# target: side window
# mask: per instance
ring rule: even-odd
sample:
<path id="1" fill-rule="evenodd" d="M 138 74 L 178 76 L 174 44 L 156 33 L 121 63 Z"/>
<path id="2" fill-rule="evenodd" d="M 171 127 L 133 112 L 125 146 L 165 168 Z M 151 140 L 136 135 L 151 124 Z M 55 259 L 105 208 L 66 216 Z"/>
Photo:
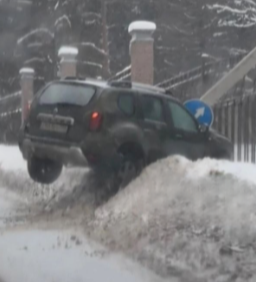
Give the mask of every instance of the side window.
<path id="1" fill-rule="evenodd" d="M 134 96 L 132 94 L 124 93 L 125 94 L 120 94 L 118 98 L 118 106 L 121 111 L 127 115 L 133 115 L 135 111 L 135 103 Z"/>
<path id="2" fill-rule="evenodd" d="M 197 126 L 195 122 L 191 116 L 187 113 L 187 111 L 178 104 L 174 102 L 170 101 L 167 101 L 169 108 L 171 112 L 173 123 L 175 128 L 178 129 L 193 133 L 197 133 L 198 131 Z"/>
<path id="3" fill-rule="evenodd" d="M 145 119 L 161 122 L 164 122 L 164 118 L 163 107 L 161 100 L 157 98 L 149 96 L 142 96 L 142 106 L 144 118 Z"/>

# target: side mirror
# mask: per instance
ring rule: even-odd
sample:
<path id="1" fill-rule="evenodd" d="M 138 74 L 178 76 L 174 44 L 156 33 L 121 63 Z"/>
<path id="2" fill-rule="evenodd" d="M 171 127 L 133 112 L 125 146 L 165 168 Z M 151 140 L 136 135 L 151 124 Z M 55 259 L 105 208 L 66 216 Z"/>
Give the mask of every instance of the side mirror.
<path id="1" fill-rule="evenodd" d="M 200 124 L 199 127 L 200 132 L 206 134 L 209 132 L 209 126 L 202 124 Z"/>

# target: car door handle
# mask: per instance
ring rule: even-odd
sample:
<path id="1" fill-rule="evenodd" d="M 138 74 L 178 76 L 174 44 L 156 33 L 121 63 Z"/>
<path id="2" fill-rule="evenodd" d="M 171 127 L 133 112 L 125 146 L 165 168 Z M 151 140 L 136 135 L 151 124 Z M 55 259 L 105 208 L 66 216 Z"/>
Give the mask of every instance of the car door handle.
<path id="1" fill-rule="evenodd" d="M 183 138 L 183 135 L 178 133 L 174 135 L 176 137 L 174 138 L 181 139 Z"/>
<path id="2" fill-rule="evenodd" d="M 157 130 L 161 130 L 163 128 L 162 125 L 156 124 L 155 126 Z"/>

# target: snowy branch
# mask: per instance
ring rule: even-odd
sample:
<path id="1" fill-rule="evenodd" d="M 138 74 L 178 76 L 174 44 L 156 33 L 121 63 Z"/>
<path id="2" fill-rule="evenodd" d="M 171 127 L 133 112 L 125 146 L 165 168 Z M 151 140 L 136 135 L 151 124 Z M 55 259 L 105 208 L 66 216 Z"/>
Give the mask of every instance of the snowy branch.
<path id="1" fill-rule="evenodd" d="M 31 42 L 33 43 L 29 43 L 27 46 L 27 48 L 36 48 L 41 47 L 44 45 L 40 42 Z"/>
<path id="2" fill-rule="evenodd" d="M 54 25 L 56 26 L 54 27 L 57 27 L 64 24 L 65 22 L 70 28 L 71 26 L 71 22 L 67 15 L 64 15 L 60 17 L 56 20 Z"/>
<path id="3" fill-rule="evenodd" d="M 17 91 L 19 92 L 16 92 L 12 94 L 10 94 L 6 96 L 1 98 L 0 96 L 0 104 L 5 101 L 16 97 L 19 96 L 21 96 L 21 91 Z"/>
<path id="4" fill-rule="evenodd" d="M 18 2 L 17 0 L 18 4 L 27 5 L 32 5 L 32 1 L 26 0 L 18 0 Z"/>
<path id="5" fill-rule="evenodd" d="M 99 64 L 94 62 L 86 61 L 81 61 L 83 62 L 79 62 L 81 63 L 79 64 L 86 65 L 99 68 L 102 69 L 103 68 L 102 64 Z"/>
<path id="6" fill-rule="evenodd" d="M 102 49 L 96 46 L 94 43 L 90 42 L 80 42 L 82 43 L 77 43 L 77 45 L 79 45 L 83 47 L 89 47 L 95 50 L 105 56 L 106 55 L 107 55 L 105 51 Z"/>
<path id="7" fill-rule="evenodd" d="M 81 15 L 84 17 L 86 17 L 90 16 L 95 17 L 99 19 L 101 19 L 101 15 L 97 13 L 91 12 L 85 12 Z"/>
<path id="8" fill-rule="evenodd" d="M 256 3 L 252 0 L 237 0 L 235 1 L 229 1 L 231 5 L 224 5 L 218 4 L 206 5 L 207 9 L 211 11 L 215 11 L 218 15 L 222 15 L 218 22 L 218 26 L 221 27 L 229 27 L 244 28 L 248 28 L 256 25 Z"/>
<path id="9" fill-rule="evenodd" d="M 24 62 L 25 65 L 28 64 L 39 62 L 40 63 L 45 63 L 46 59 L 44 58 L 38 58 L 34 57 L 34 58 L 29 59 Z"/>
<path id="10" fill-rule="evenodd" d="M 19 45 L 23 43 L 28 40 L 31 36 L 40 35 L 46 35 L 50 37 L 50 38 L 54 38 L 54 34 L 49 31 L 48 29 L 42 28 L 38 28 L 36 29 L 35 29 L 31 31 L 22 37 L 17 40 L 17 44 Z"/>

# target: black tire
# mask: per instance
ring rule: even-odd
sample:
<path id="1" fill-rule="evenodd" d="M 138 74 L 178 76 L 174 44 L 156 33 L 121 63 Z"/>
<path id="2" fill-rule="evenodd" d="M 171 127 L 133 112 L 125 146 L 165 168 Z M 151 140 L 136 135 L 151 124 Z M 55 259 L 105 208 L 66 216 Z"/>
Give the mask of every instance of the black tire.
<path id="1" fill-rule="evenodd" d="M 112 167 L 104 166 L 95 168 L 91 171 L 91 175 L 90 187 L 94 190 L 95 194 L 96 202 L 97 204 L 101 204 L 109 200 L 113 196 L 120 190 L 124 188 L 134 179 L 140 174 L 144 167 L 144 161 L 136 157 L 131 154 L 128 155 L 120 154 L 120 161 L 119 166 L 114 168 Z M 130 168 L 130 170 L 125 170 L 125 168 Z M 131 173 L 131 169 L 133 172 Z"/>
<path id="2" fill-rule="evenodd" d="M 32 156 L 28 161 L 27 166 L 28 172 L 30 176 L 34 181 L 39 183 L 48 185 L 56 181 L 59 177 L 62 171 L 63 165 L 55 161 L 47 159 L 42 159 Z"/>
<path id="3" fill-rule="evenodd" d="M 116 174 L 117 183 L 115 184 L 118 186 L 118 190 L 121 189 L 125 188 L 130 182 L 140 175 L 144 167 L 144 161 L 141 159 L 132 154 L 120 154 L 121 160 L 121 162 Z"/>

